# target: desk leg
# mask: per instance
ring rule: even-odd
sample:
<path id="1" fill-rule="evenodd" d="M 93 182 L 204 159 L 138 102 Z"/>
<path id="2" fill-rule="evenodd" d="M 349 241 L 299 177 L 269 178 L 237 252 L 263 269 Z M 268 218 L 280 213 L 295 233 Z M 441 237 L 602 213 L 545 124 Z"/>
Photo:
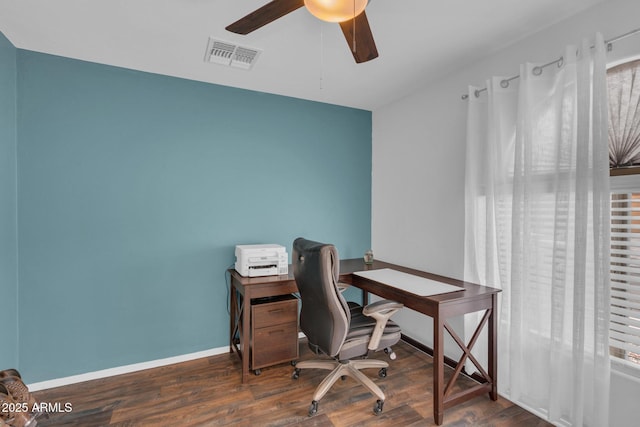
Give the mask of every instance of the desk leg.
<path id="1" fill-rule="evenodd" d="M 492 381 L 491 390 L 489 394 L 490 398 L 494 401 L 498 400 L 497 383 L 497 326 L 497 294 L 492 294 L 491 313 L 489 317 L 488 326 L 488 374 Z"/>
<path id="2" fill-rule="evenodd" d="M 242 334 L 241 338 L 242 356 L 242 383 L 248 382 L 249 376 L 249 363 L 251 343 L 250 332 L 251 295 L 246 290 L 245 293 L 242 305 L 243 306 L 242 315 Z"/>
<path id="3" fill-rule="evenodd" d="M 369 301 L 368 292 L 364 290 L 362 290 L 362 305 L 363 307 L 367 305 L 368 305 Z"/>
<path id="4" fill-rule="evenodd" d="M 236 290 L 233 281 L 232 277 L 230 287 L 230 299 L 229 304 L 230 304 L 229 308 L 230 316 L 230 328 L 229 337 L 230 349 L 230 353 L 233 353 L 234 349 L 234 339 L 235 325 L 237 321 L 237 301 Z"/>
<path id="5" fill-rule="evenodd" d="M 433 363 L 434 381 L 433 386 L 434 400 L 433 404 L 434 420 L 437 425 L 441 425 L 443 422 L 444 410 L 444 322 L 438 313 L 433 319 L 433 336 L 434 340 L 433 349 Z"/>
<path id="6" fill-rule="evenodd" d="M 242 366 L 242 383 L 247 382 L 249 376 L 250 334 L 249 330 L 250 324 L 250 296 L 247 291 L 243 297 L 239 292 L 233 278 L 231 279 L 230 300 L 230 305 L 229 309 L 230 315 L 230 353 L 233 353 L 234 349 L 241 360 Z M 239 335 L 236 343 L 236 333 Z"/>

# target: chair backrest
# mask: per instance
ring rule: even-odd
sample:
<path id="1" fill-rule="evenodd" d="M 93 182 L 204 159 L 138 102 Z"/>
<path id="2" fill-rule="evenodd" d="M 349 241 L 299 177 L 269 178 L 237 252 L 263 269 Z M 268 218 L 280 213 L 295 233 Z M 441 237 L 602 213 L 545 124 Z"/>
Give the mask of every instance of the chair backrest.
<path id="1" fill-rule="evenodd" d="M 315 346 L 330 357 L 338 354 L 348 333 L 350 321 L 350 311 L 347 303 L 342 296 L 337 286 L 339 275 L 339 259 L 337 249 L 332 245 L 312 241 L 302 238 L 298 238 L 293 242 L 292 259 L 294 275 L 302 302 L 300 317 L 300 329 L 307 336 L 310 346 Z"/>

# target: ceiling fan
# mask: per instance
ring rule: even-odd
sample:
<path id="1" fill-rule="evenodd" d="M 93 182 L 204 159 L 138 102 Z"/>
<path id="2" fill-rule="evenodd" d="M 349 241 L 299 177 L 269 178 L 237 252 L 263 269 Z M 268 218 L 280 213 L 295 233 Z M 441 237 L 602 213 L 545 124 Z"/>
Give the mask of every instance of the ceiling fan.
<path id="1" fill-rule="evenodd" d="M 325 21 L 339 23 L 356 63 L 361 63 L 369 61 L 379 56 L 366 15 L 365 9 L 370 0 L 274 0 L 226 27 L 226 30 L 239 34 L 245 35 L 290 13 L 304 6 L 316 17 Z"/>

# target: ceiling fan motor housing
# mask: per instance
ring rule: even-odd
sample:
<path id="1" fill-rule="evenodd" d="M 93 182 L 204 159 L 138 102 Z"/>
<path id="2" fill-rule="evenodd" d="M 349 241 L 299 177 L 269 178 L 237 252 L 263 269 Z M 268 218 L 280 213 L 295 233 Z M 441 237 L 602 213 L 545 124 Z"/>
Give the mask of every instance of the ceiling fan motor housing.
<path id="1" fill-rule="evenodd" d="M 329 22 L 343 22 L 354 18 L 362 13 L 365 9 L 368 3 L 368 0 L 304 0 L 305 7 L 309 10 L 309 12 L 317 18 Z"/>

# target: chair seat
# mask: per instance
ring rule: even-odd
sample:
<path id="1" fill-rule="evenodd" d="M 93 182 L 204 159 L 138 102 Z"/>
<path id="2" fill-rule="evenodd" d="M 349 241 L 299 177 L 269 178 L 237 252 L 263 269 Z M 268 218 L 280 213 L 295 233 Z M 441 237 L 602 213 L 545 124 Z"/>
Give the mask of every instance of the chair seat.
<path id="1" fill-rule="evenodd" d="M 346 340 L 362 336 L 370 336 L 376 325 L 376 319 L 362 314 L 361 309 L 359 313 L 352 313 L 351 321 Z M 389 320 L 385 326 L 383 336 L 389 334 L 401 332 L 401 328 L 396 323 L 391 320 Z"/>
<path id="2" fill-rule="evenodd" d="M 356 309 L 351 305 L 351 320 L 348 332 L 343 345 L 337 357 L 340 360 L 344 360 L 367 355 L 369 351 L 368 347 L 371 336 L 376 325 L 376 319 L 362 314 L 362 307 Z M 401 328 L 394 322 L 389 320 L 386 325 L 378 346 L 374 351 L 378 351 L 394 345 L 401 339 Z"/>
<path id="3" fill-rule="evenodd" d="M 357 321 L 358 327 L 362 327 L 366 325 L 376 325 L 376 320 L 370 316 L 364 315 L 363 312 L 363 306 L 351 301 L 347 302 L 349 308 L 352 321 L 351 327 L 353 327 L 353 322 Z M 400 330 L 399 326 L 389 319 L 388 324 L 393 325 Z M 389 332 L 394 332 L 396 331 L 391 329 Z M 387 331 L 385 328 L 385 332 Z"/>

